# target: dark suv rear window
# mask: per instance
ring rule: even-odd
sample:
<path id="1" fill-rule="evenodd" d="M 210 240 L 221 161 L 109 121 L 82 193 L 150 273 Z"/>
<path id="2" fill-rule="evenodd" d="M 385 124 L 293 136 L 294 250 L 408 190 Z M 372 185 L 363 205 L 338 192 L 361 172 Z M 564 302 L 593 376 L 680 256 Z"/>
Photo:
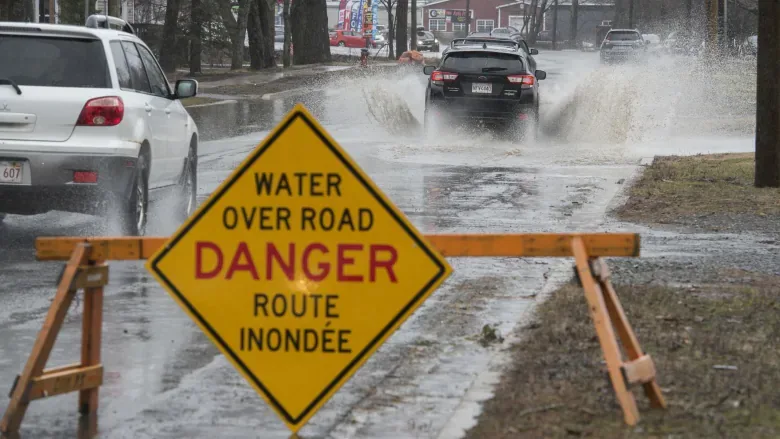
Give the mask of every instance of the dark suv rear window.
<path id="1" fill-rule="evenodd" d="M 486 69 L 499 71 L 508 70 L 518 70 L 523 68 L 524 66 L 521 60 L 517 55 L 491 52 L 458 52 L 449 54 L 442 64 L 442 68 L 448 70 L 453 70 L 459 72 L 482 72 Z"/>
<path id="2" fill-rule="evenodd" d="M 635 41 L 640 39 L 640 34 L 633 32 L 611 32 L 607 35 L 606 39 L 610 41 Z"/>
<path id="3" fill-rule="evenodd" d="M 22 86 L 78 87 L 99 88 L 110 88 L 110 80 L 103 46 L 100 40 L 31 36 L 0 35 L 0 78 L 7 78 Z"/>

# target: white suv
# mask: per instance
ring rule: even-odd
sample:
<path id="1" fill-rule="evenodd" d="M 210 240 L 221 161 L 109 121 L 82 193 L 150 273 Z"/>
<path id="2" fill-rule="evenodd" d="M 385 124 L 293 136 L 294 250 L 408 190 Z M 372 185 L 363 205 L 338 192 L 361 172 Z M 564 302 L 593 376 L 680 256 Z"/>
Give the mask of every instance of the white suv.
<path id="1" fill-rule="evenodd" d="M 191 214 L 196 204 L 198 131 L 196 125 L 178 99 L 196 96 L 198 84 L 193 80 L 179 80 L 172 90 L 153 53 L 133 32 L 132 27 L 114 17 L 91 16 L 86 27 L 30 23 L 0 22 L 0 213 L 0 222 L 4 213 L 28 215 L 54 210 L 106 215 L 120 222 L 124 235 L 141 235 L 145 233 L 150 189 L 175 197 L 176 211 L 182 220 Z M 120 26 L 122 30 L 111 29 L 109 25 Z"/>

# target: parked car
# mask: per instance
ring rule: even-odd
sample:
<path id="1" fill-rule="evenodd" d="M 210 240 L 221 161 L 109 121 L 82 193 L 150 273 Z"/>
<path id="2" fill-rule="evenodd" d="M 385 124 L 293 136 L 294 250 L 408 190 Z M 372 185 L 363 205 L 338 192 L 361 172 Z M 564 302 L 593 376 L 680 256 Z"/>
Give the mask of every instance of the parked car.
<path id="1" fill-rule="evenodd" d="M 197 126 L 179 100 L 197 95 L 198 82 L 180 79 L 172 88 L 149 47 L 133 33 L 132 27 L 117 17 L 90 16 L 85 27 L 38 23 L 0 22 L 0 213 L 30 215 L 56 210 L 105 215 L 118 223 L 124 235 L 140 235 L 145 233 L 150 193 L 173 196 L 176 217 L 183 221 L 193 212 L 196 205 L 198 141 Z"/>
<path id="2" fill-rule="evenodd" d="M 429 31 L 418 31 L 416 35 L 417 35 L 417 48 L 419 51 L 428 50 L 434 52 L 439 52 L 440 48 L 439 41 L 435 37 L 433 33 Z"/>
<path id="3" fill-rule="evenodd" d="M 600 48 L 600 58 L 602 63 L 608 63 L 624 61 L 639 60 L 647 53 L 647 44 L 637 29 L 612 29 L 607 34 Z"/>
<path id="4" fill-rule="evenodd" d="M 490 31 L 490 36 L 501 37 L 507 37 L 513 34 L 519 34 L 520 32 L 519 30 L 511 26 L 501 28 L 495 28 Z"/>
<path id="5" fill-rule="evenodd" d="M 539 121 L 539 81 L 546 79 L 546 71 L 531 71 L 526 57 L 523 51 L 515 47 L 485 42 L 481 44 L 457 44 L 450 48 L 437 66 L 424 66 L 424 73 L 430 76 L 426 90 L 424 119 L 426 132 L 448 128 L 458 123 L 469 122 L 480 122 L 499 129 L 519 128 L 519 133 L 524 134 Z"/>
<path id="6" fill-rule="evenodd" d="M 330 42 L 330 46 L 334 46 L 354 48 L 366 48 L 366 39 L 361 32 L 356 31 L 338 30 L 332 30 L 329 32 Z M 376 42 L 371 42 L 372 47 L 376 47 Z"/>

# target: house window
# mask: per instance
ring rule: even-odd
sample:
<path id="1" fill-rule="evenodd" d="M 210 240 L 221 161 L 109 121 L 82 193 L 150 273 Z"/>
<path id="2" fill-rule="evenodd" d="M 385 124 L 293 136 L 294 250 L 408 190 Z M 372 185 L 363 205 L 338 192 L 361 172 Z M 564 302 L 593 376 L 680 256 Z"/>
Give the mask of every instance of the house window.
<path id="1" fill-rule="evenodd" d="M 429 30 L 432 31 L 445 31 L 446 29 L 446 23 L 444 19 L 430 19 L 429 22 Z"/>
<path id="2" fill-rule="evenodd" d="M 453 27 L 453 31 L 462 31 L 466 30 L 466 24 L 464 23 L 452 23 Z"/>
<path id="3" fill-rule="evenodd" d="M 477 20 L 477 27 L 476 31 L 479 33 L 490 33 L 494 27 L 494 20 Z"/>

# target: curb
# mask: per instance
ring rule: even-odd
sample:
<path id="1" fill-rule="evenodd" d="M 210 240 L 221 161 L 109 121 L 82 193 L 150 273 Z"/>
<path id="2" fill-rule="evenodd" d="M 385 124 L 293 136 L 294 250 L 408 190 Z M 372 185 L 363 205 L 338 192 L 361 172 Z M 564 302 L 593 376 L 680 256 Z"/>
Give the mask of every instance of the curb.
<path id="1" fill-rule="evenodd" d="M 478 374 L 472 384 L 461 399 L 457 407 L 445 424 L 434 437 L 438 439 L 461 439 L 467 431 L 475 426 L 483 409 L 483 403 L 494 396 L 502 376 L 512 363 L 512 348 L 526 336 L 526 332 L 523 327 L 532 321 L 537 306 L 544 302 L 552 293 L 572 279 L 572 262 L 567 260 L 558 260 L 552 263 L 549 276 L 537 295 L 534 303 L 516 320 L 514 329 L 507 334 L 501 348 L 492 354 L 486 368 Z"/>
<path id="2" fill-rule="evenodd" d="M 221 101 L 209 103 L 200 104 L 188 106 L 185 106 L 185 109 L 192 108 L 198 108 L 212 106 L 230 104 L 236 104 L 239 102 L 236 100 L 221 100 Z"/>

